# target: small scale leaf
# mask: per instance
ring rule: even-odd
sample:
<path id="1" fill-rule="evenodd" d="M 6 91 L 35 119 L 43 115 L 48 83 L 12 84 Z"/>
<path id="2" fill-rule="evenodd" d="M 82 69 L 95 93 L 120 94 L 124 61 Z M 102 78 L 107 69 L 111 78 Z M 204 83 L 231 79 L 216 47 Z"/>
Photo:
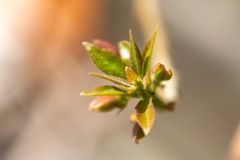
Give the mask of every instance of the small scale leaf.
<path id="1" fill-rule="evenodd" d="M 170 111 L 171 112 L 175 110 L 175 107 L 176 103 L 174 102 L 170 102 L 165 105 L 166 110 Z"/>
<path id="2" fill-rule="evenodd" d="M 88 96 L 104 96 L 119 95 L 124 95 L 127 93 L 114 86 L 101 86 L 96 88 L 95 88 L 90 91 L 85 91 L 80 93 L 82 94 L 79 95 Z"/>
<path id="3" fill-rule="evenodd" d="M 136 73 L 131 67 L 127 66 L 126 65 L 125 70 L 127 78 L 128 81 L 132 84 L 138 79 L 138 75 Z"/>
<path id="4" fill-rule="evenodd" d="M 150 133 L 154 123 L 155 115 L 154 106 L 153 108 L 152 102 L 151 100 L 147 101 L 149 102 L 146 107 L 145 111 L 141 113 L 139 112 L 137 112 L 137 122 L 143 131 L 143 132 L 145 136 L 149 134 Z"/>
<path id="5" fill-rule="evenodd" d="M 158 85 L 160 81 L 169 80 L 172 76 L 172 72 L 171 70 L 167 70 L 163 64 L 159 63 L 158 63 L 154 66 L 153 70 L 154 76 L 154 81 L 155 85 Z"/>
<path id="6" fill-rule="evenodd" d="M 153 51 L 153 49 L 157 33 L 158 32 L 154 32 L 153 36 L 152 37 L 148 42 L 143 51 L 143 55 L 142 53 L 143 59 L 143 63 L 142 68 L 143 76 L 147 75 L 145 74 L 150 74 L 151 60 L 152 55 Z"/>
<path id="7" fill-rule="evenodd" d="M 143 79 L 143 84 L 145 89 L 148 89 L 151 84 L 151 79 L 150 74 L 148 74 L 144 76 Z"/>
<path id="8" fill-rule="evenodd" d="M 91 43 L 85 42 L 83 42 L 84 47 L 85 47 L 89 54 L 93 62 L 100 70 L 109 75 L 115 76 L 123 78 L 126 78 L 125 73 L 125 65 L 120 58 L 110 51 L 104 50 Z"/>
<path id="9" fill-rule="evenodd" d="M 125 41 L 120 41 L 118 44 L 118 45 L 120 56 L 123 61 L 126 65 L 129 65 L 130 63 L 130 59 L 131 45 L 129 41 L 123 40 Z"/>
<path id="10" fill-rule="evenodd" d="M 149 102 L 149 100 L 140 100 L 136 106 L 135 108 L 138 113 L 144 113 L 146 110 L 148 106 Z"/>
<path id="11" fill-rule="evenodd" d="M 112 110 L 116 108 L 118 108 L 122 110 L 123 109 L 124 109 L 128 101 L 126 97 L 124 96 L 99 96 L 101 97 L 97 97 L 90 103 L 89 108 L 89 110 L 92 110 L 98 112 L 107 112 Z"/>
<path id="12" fill-rule="evenodd" d="M 133 132 L 134 142 L 138 144 L 140 142 L 138 141 L 145 137 L 144 133 L 140 126 L 139 127 L 138 123 L 135 123 L 133 130 Z"/>
<path id="13" fill-rule="evenodd" d="M 130 29 L 129 31 L 129 37 L 131 45 L 131 49 L 130 60 L 131 66 L 137 74 L 141 76 L 142 74 L 142 57 L 140 52 L 137 46 L 133 37 L 133 35 Z"/>
<path id="14" fill-rule="evenodd" d="M 129 82 L 124 79 L 118 77 L 106 75 L 98 74 L 99 73 L 90 72 L 89 75 L 94 76 L 107 80 L 123 86 L 126 87 L 132 87 L 132 85 L 128 83 Z"/>

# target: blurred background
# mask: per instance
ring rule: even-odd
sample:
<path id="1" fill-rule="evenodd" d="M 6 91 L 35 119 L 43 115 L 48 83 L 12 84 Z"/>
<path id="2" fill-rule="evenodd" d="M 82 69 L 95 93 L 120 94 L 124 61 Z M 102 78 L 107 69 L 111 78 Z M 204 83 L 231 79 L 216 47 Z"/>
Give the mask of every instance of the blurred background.
<path id="1" fill-rule="evenodd" d="M 237 130 L 240 116 L 240 76 L 239 72 L 240 66 L 240 0 L 184 0 L 178 1 L 172 0 L 124 0 L 118 1 L 106 0 L 0 0 L 0 152 L 0 160 L 120 160 L 124 159 L 139 160 L 147 159 L 152 160 L 217 160 L 227 158 L 234 134 Z M 140 145 L 133 144 L 131 133 L 132 124 L 129 123 L 129 115 L 134 109 L 132 104 L 117 117 L 115 112 L 101 114 L 88 111 L 88 105 L 92 98 L 80 97 L 79 92 L 106 82 L 86 75 L 91 71 L 99 72 L 92 63 L 81 45 L 81 41 L 89 41 L 96 37 L 116 43 L 121 40 L 128 39 L 128 29 L 131 28 L 141 49 L 145 41 L 156 28 L 149 23 L 150 32 L 145 31 L 148 24 L 148 19 L 140 14 L 146 11 L 153 15 L 153 22 L 164 24 L 170 45 L 171 57 L 179 76 L 179 98 L 175 112 L 157 114 L 155 126 L 150 136 L 141 141 Z M 156 44 L 161 43 L 161 31 Z M 155 50 L 156 57 L 161 61 L 161 56 L 156 55 L 159 51 Z"/>

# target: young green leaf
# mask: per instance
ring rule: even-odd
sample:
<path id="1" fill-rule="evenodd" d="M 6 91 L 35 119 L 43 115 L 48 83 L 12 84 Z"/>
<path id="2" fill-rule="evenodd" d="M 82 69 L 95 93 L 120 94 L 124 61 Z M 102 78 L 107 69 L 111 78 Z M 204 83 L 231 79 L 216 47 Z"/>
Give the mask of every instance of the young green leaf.
<path id="1" fill-rule="evenodd" d="M 141 76 L 142 74 L 142 57 L 140 52 L 137 46 L 133 37 L 133 35 L 130 29 L 129 31 L 129 37 L 131 45 L 131 49 L 130 60 L 131 66 L 137 74 Z"/>
<path id="2" fill-rule="evenodd" d="M 98 74 L 99 73 L 90 72 L 89 75 L 94 76 L 107 80 L 115 83 L 119 85 L 121 85 L 125 87 L 132 87 L 132 85 L 128 83 L 129 82 L 124 79 L 118 77 L 106 75 Z"/>
<path id="3" fill-rule="evenodd" d="M 153 51 L 153 49 L 157 33 L 158 32 L 154 32 L 153 36 L 152 37 L 149 41 L 145 47 L 143 51 L 142 58 L 143 56 L 143 63 L 142 68 L 143 76 L 147 75 L 145 74 L 150 74 L 151 60 L 152 55 Z"/>
<path id="4" fill-rule="evenodd" d="M 80 93 L 82 94 L 79 95 L 88 96 L 104 96 L 119 95 L 125 95 L 126 93 L 126 92 L 121 90 L 118 88 L 114 86 L 102 86 L 95 88 L 90 91 L 85 91 Z"/>
<path id="5" fill-rule="evenodd" d="M 107 112 L 112 110 L 116 108 L 118 108 L 122 110 L 123 109 L 124 109 L 127 104 L 128 100 L 127 97 L 123 96 L 101 96 L 97 97 L 91 102 L 89 106 L 89 110 L 90 110 L 98 112 Z"/>
<path id="6" fill-rule="evenodd" d="M 150 103 L 145 103 L 146 106 L 147 104 L 145 111 L 143 112 L 138 112 L 137 110 L 137 122 L 143 131 L 143 132 L 145 136 L 149 134 L 150 133 L 154 123 L 155 117 L 155 113 L 154 108 L 152 104 L 152 101 L 151 100 L 147 101 Z"/>
<path id="7" fill-rule="evenodd" d="M 92 60 L 97 67 L 105 73 L 109 75 L 118 76 L 116 77 L 126 78 L 125 71 L 125 65 L 120 58 L 115 55 L 111 52 L 106 50 L 104 50 L 91 43 L 85 42 L 83 42 L 84 47 L 85 47 L 89 54 Z"/>
<path id="8" fill-rule="evenodd" d="M 120 56 L 123 61 L 126 65 L 129 65 L 130 63 L 130 59 L 131 45 L 129 41 L 123 40 L 125 41 L 120 41 L 118 44 L 118 45 Z"/>

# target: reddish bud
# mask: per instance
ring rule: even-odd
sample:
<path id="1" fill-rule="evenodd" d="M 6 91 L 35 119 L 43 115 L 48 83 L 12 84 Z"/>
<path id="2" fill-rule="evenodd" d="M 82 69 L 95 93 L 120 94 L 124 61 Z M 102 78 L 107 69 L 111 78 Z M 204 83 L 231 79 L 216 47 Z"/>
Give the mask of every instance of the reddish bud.
<path id="1" fill-rule="evenodd" d="M 115 108 L 122 108 L 126 106 L 127 102 L 126 97 L 120 96 L 98 96 L 100 97 L 96 97 L 90 104 L 89 109 L 94 111 L 101 112 L 105 112 L 113 110 Z"/>
<path id="2" fill-rule="evenodd" d="M 117 47 L 110 43 L 106 41 L 98 39 L 95 39 L 94 38 L 93 43 L 99 47 L 111 52 L 116 53 L 114 54 L 118 55 L 118 51 Z"/>

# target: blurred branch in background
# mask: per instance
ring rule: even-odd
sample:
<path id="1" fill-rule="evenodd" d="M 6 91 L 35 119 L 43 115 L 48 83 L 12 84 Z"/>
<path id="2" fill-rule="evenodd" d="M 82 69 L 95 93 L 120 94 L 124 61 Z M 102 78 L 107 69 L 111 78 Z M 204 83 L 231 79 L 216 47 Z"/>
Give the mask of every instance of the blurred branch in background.
<path id="1" fill-rule="evenodd" d="M 157 40 L 156 44 L 155 45 L 155 55 L 153 58 L 154 63 L 160 62 L 162 63 L 171 69 L 173 69 L 173 78 L 169 81 L 167 82 L 166 87 L 164 91 L 166 93 L 158 93 L 163 95 L 167 95 L 165 100 L 170 103 L 174 102 L 178 99 L 179 95 L 179 75 L 177 74 L 173 64 L 170 52 L 170 46 L 164 23 L 161 16 L 161 5 L 159 0 L 135 0 L 134 9 L 136 16 L 139 21 L 142 28 L 145 39 L 150 37 L 155 26 L 158 25 L 159 27 L 158 36 L 160 40 Z M 229 155 L 228 160 L 239 160 L 240 158 L 240 130 L 239 127 L 233 139 L 230 147 L 230 151 Z M 214 25 L 208 27 L 213 28 L 214 28 Z M 219 12 L 219 14 L 224 14 L 220 12 Z M 206 2 L 202 2 L 203 4 Z M 231 25 L 228 27 L 232 27 Z M 202 32 L 206 32 L 204 31 L 202 30 Z M 207 20 L 206 18 L 205 21 Z M 224 32 L 227 33 L 229 32 Z M 220 48 L 222 47 L 217 47 Z"/>
<path id="2" fill-rule="evenodd" d="M 235 136 L 233 138 L 232 143 L 230 147 L 230 150 L 228 160 L 239 160 L 240 158 L 240 126 L 236 132 Z"/>
<path id="3" fill-rule="evenodd" d="M 178 98 L 178 77 L 177 72 L 174 67 L 171 57 L 168 37 L 165 28 L 164 24 L 161 17 L 161 8 L 158 0 L 135 0 L 134 9 L 135 12 L 138 20 L 139 20 L 141 28 L 142 28 L 145 39 L 149 38 L 153 31 L 156 27 L 157 26 L 159 27 L 158 32 L 158 34 L 159 40 L 156 41 L 154 54 L 153 55 L 153 61 L 152 65 L 154 65 L 159 62 L 164 64 L 167 68 L 172 70 L 173 72 L 173 76 L 171 80 L 167 81 L 164 89 L 160 91 L 159 89 L 158 94 L 161 94 L 161 97 L 163 97 L 165 102 L 170 104 L 175 103 Z"/>

